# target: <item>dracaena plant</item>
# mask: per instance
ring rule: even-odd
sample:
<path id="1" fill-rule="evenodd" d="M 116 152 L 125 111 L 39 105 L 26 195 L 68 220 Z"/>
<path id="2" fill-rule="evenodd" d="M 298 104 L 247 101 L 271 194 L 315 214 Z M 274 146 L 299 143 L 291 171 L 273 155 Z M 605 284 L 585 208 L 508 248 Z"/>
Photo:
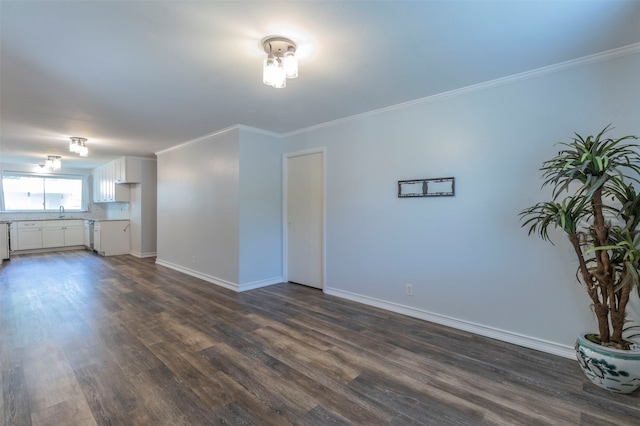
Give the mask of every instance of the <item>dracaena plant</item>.
<path id="1" fill-rule="evenodd" d="M 609 125 L 596 136 L 583 137 L 576 133 L 570 142 L 560 143 L 561 149 L 555 157 L 543 163 L 541 168 L 544 187 L 552 187 L 550 201 L 540 202 L 520 212 L 523 227 L 529 227 L 529 235 L 536 234 L 550 243 L 549 228 L 558 228 L 566 233 L 578 259 L 577 279 L 584 287 L 592 302 L 593 310 L 597 319 L 600 344 L 620 349 L 628 349 L 628 343 L 623 338 L 626 310 L 631 291 L 635 289 L 640 293 L 639 275 L 640 255 L 640 195 L 633 189 L 640 175 L 640 157 L 637 136 L 630 136 L 614 139 L 604 136 L 611 129 Z"/>

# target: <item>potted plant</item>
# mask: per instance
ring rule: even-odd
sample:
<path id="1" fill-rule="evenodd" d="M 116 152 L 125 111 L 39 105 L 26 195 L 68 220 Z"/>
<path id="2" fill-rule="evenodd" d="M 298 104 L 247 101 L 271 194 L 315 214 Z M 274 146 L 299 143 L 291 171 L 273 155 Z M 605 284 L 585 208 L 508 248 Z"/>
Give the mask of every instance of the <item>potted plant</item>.
<path id="1" fill-rule="evenodd" d="M 640 196 L 633 187 L 640 177 L 640 147 L 634 142 L 638 137 L 629 135 L 615 140 L 604 135 L 612 128 L 608 126 L 596 136 L 583 137 L 576 133 L 569 143 L 560 143 L 561 149 L 557 155 L 541 165 L 543 187 L 551 187 L 551 200 L 538 203 L 520 212 L 523 227 L 529 227 L 529 235 L 534 233 L 550 243 L 549 228 L 558 228 L 566 233 L 578 260 L 577 278 L 589 296 L 598 325 L 598 332 L 579 335 L 576 344 L 576 354 L 585 374 L 597 385 L 617 392 L 631 393 L 640 385 L 640 348 L 623 337 L 627 307 L 631 293 L 635 289 L 640 293 Z"/>

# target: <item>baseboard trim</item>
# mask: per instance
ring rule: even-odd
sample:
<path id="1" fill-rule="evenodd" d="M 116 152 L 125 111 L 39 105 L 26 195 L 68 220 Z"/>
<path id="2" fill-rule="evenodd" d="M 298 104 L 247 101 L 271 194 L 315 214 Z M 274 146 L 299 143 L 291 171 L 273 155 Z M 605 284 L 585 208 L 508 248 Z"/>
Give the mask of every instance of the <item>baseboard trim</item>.
<path id="1" fill-rule="evenodd" d="M 572 347 L 559 344 L 507 331 L 430 312 L 396 303 L 370 297 L 334 288 L 327 287 L 324 291 L 326 294 L 361 303 L 416 318 L 498 340 L 566 358 L 575 359 L 575 353 Z"/>
<path id="2" fill-rule="evenodd" d="M 251 290 L 276 284 L 282 283 L 284 279 L 280 276 L 278 277 L 274 277 L 262 280 L 255 281 L 239 285 L 239 290 L 240 292 L 244 291 Z"/>
<path id="3" fill-rule="evenodd" d="M 135 251 L 130 251 L 129 254 L 135 257 L 140 258 L 146 258 L 153 257 L 157 256 L 157 252 L 151 252 L 143 253 Z"/>
<path id="4" fill-rule="evenodd" d="M 157 258 L 155 263 L 162 266 L 169 268 L 193 277 L 198 278 L 216 285 L 238 292 L 239 290 L 239 285 L 210 275 L 204 274 L 200 272 Z"/>

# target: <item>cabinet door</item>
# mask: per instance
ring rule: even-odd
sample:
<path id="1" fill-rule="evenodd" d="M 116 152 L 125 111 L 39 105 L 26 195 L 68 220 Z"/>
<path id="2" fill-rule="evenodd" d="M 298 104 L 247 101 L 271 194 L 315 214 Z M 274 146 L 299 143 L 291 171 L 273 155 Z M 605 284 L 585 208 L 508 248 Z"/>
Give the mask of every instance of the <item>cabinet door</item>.
<path id="1" fill-rule="evenodd" d="M 103 202 L 102 195 L 102 169 L 99 167 L 93 170 L 93 198 L 94 202 Z"/>
<path id="2" fill-rule="evenodd" d="M 90 233 L 91 228 L 89 222 L 85 221 L 83 228 L 83 242 L 86 247 L 90 247 L 91 245 L 91 240 L 92 236 Z"/>
<path id="3" fill-rule="evenodd" d="M 105 172 L 105 177 L 104 175 L 105 185 L 105 201 L 109 202 L 113 200 L 113 195 L 111 189 L 113 185 L 112 163 L 108 163 L 104 166 Z"/>
<path id="4" fill-rule="evenodd" d="M 114 188 L 115 194 L 114 201 L 119 202 L 123 202 L 130 201 L 130 189 L 128 184 L 114 184 Z"/>
<path id="5" fill-rule="evenodd" d="M 131 157 L 121 157 L 120 159 L 121 175 L 120 173 L 121 183 L 141 183 L 141 171 L 142 165 L 140 159 Z"/>
<path id="6" fill-rule="evenodd" d="M 72 227 L 67 227 L 64 231 L 64 246 L 75 246 L 84 244 L 84 226 L 74 226 Z"/>
<path id="7" fill-rule="evenodd" d="M 108 201 L 107 197 L 108 193 L 108 188 L 106 168 L 102 166 L 98 169 L 100 169 L 99 174 L 100 179 L 99 180 L 100 189 L 99 190 L 99 200 L 100 202 L 104 202 Z"/>
<path id="8" fill-rule="evenodd" d="M 42 244 L 42 232 L 41 228 L 18 228 L 18 245 L 17 250 L 39 249 L 43 247 Z"/>
<path id="9" fill-rule="evenodd" d="M 110 175 L 109 181 L 110 201 L 116 201 L 115 187 L 116 177 L 116 163 L 117 162 L 113 161 L 109 164 L 109 177 Z"/>
<path id="10" fill-rule="evenodd" d="M 3 260 L 9 258 L 9 253 L 8 248 L 9 250 L 8 239 L 8 229 L 9 225 L 5 223 L 0 223 L 0 265 Z"/>
<path id="11" fill-rule="evenodd" d="M 64 230 L 62 227 L 56 228 L 42 228 L 42 248 L 56 247 L 60 247 L 64 246 Z"/>
<path id="12" fill-rule="evenodd" d="M 113 161 L 115 170 L 115 183 L 121 183 L 126 181 L 126 177 L 125 176 L 126 172 L 125 163 L 125 157 L 121 157 Z"/>
<path id="13" fill-rule="evenodd" d="M 96 222 L 94 225 L 94 250 L 99 252 L 101 249 L 101 228 L 100 224 Z"/>
<path id="14" fill-rule="evenodd" d="M 19 246 L 18 239 L 18 229 L 17 222 L 12 222 L 9 227 L 10 237 L 9 241 L 10 243 L 10 249 L 11 251 L 20 249 L 17 247 Z"/>

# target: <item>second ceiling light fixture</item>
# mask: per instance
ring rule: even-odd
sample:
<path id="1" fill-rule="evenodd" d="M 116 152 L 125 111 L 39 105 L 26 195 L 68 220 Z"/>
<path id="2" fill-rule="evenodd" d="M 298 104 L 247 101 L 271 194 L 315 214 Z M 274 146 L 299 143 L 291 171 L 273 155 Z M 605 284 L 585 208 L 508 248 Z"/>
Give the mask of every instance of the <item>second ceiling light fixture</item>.
<path id="1" fill-rule="evenodd" d="M 70 146 L 69 144 L 70 151 L 78 154 L 82 157 L 88 157 L 88 149 L 86 145 L 87 139 L 79 137 L 71 137 Z"/>

